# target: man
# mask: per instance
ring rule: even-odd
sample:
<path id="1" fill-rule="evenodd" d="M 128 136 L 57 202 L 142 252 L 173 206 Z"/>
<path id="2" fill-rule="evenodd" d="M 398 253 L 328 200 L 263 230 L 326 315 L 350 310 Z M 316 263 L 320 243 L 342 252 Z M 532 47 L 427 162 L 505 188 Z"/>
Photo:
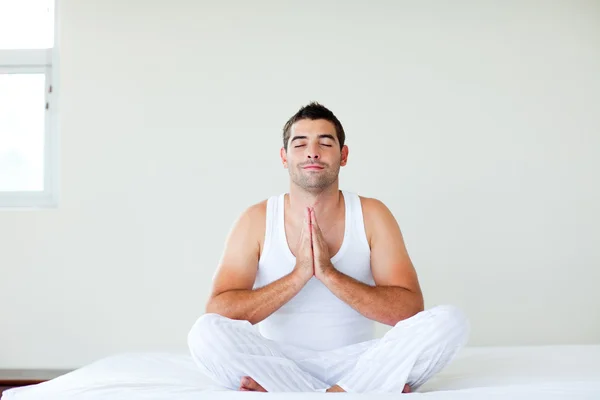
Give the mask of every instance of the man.
<path id="1" fill-rule="evenodd" d="M 339 168 L 346 165 L 349 153 L 342 124 L 331 111 L 317 103 L 311 103 L 298 111 L 284 126 L 281 159 L 290 176 L 290 190 L 249 207 L 237 220 L 228 237 L 223 255 L 213 280 L 212 290 L 205 314 L 199 318 L 187 337 L 193 359 L 202 371 L 227 388 L 249 391 L 405 392 L 416 389 L 451 361 L 467 340 L 469 325 L 464 315 L 453 306 L 437 306 L 426 311 L 416 272 L 408 255 L 399 226 L 389 209 L 380 201 L 339 190 Z M 374 339 L 374 320 L 392 326 L 382 339 Z"/>

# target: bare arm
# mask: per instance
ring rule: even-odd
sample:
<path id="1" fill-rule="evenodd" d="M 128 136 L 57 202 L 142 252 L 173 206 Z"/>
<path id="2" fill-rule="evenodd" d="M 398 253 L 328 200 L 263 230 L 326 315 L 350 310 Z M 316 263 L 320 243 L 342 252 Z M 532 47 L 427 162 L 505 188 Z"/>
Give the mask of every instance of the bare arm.
<path id="1" fill-rule="evenodd" d="M 309 272 L 307 265 L 302 264 L 303 258 L 299 256 L 297 265 L 293 272 L 261 288 L 253 289 L 256 277 L 260 252 L 260 236 L 264 234 L 265 205 L 264 202 L 248 209 L 236 222 L 227 239 L 223 255 L 213 282 L 212 292 L 206 307 L 206 313 L 216 313 L 232 319 L 245 320 L 255 324 L 265 319 L 295 296 L 312 276 L 312 258 Z"/>
<path id="2" fill-rule="evenodd" d="M 293 272 L 265 286 L 255 290 L 249 289 L 231 289 L 223 292 L 212 297 L 206 308 L 207 313 L 216 313 L 232 319 L 245 320 L 255 324 L 265 319 L 295 296 L 306 283 L 297 273 Z"/>
<path id="3" fill-rule="evenodd" d="M 363 209 L 365 225 L 371 248 L 371 268 L 376 286 L 367 285 L 348 276 L 336 270 L 333 266 L 324 268 L 323 283 L 338 297 L 367 318 L 392 326 L 398 322 L 410 317 L 423 310 L 424 306 L 423 298 L 416 272 L 408 255 L 400 229 L 394 217 L 387 207 L 379 201 L 374 199 L 363 199 Z"/>
<path id="4" fill-rule="evenodd" d="M 335 295 L 367 318 L 392 326 L 398 322 L 414 315 L 423 309 L 422 302 L 416 293 L 406 288 L 395 286 L 373 286 L 367 285 L 334 269 L 328 275 L 326 285 Z"/>

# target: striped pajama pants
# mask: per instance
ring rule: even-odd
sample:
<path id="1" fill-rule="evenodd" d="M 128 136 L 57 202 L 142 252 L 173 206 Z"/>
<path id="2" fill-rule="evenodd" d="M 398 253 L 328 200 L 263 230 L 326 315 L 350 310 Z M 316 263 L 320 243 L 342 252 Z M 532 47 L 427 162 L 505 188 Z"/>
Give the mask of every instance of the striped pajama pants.
<path id="1" fill-rule="evenodd" d="M 445 305 L 431 308 L 399 322 L 381 338 L 350 345 L 327 351 L 316 351 L 302 348 L 264 338 L 255 326 L 244 320 L 234 320 L 215 314 L 205 314 L 198 319 L 188 334 L 188 343 L 193 360 L 202 371 L 218 383 L 231 390 L 238 390 L 242 376 L 249 376 L 269 392 L 322 392 L 337 384 L 347 392 L 370 393 L 401 392 L 407 383 L 414 391 L 448 364 L 465 344 L 469 335 L 469 322 L 463 313 L 456 307 Z"/>

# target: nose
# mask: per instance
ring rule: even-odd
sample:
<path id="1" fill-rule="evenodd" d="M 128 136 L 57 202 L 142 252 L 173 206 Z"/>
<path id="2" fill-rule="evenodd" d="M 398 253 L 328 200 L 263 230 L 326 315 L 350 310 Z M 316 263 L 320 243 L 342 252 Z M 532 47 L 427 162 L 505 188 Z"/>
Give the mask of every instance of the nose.
<path id="1" fill-rule="evenodd" d="M 314 144 L 310 144 L 312 145 L 307 146 L 307 158 L 310 159 L 314 159 L 316 160 L 320 158 L 320 155 L 319 146 Z"/>

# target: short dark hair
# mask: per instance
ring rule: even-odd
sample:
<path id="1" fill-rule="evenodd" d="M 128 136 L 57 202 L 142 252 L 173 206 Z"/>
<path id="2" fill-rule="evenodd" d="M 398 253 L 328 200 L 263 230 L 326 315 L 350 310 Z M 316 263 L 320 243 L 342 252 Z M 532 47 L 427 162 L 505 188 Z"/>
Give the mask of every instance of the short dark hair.
<path id="1" fill-rule="evenodd" d="M 311 103 L 303 107 L 286 122 L 283 129 L 283 145 L 287 152 L 287 147 L 291 132 L 292 125 L 296 122 L 303 119 L 308 119 L 312 120 L 323 119 L 329 121 L 334 125 L 339 143 L 341 149 L 344 145 L 345 141 L 345 133 L 341 123 L 335 115 L 327 108 L 317 102 L 311 102 Z"/>

